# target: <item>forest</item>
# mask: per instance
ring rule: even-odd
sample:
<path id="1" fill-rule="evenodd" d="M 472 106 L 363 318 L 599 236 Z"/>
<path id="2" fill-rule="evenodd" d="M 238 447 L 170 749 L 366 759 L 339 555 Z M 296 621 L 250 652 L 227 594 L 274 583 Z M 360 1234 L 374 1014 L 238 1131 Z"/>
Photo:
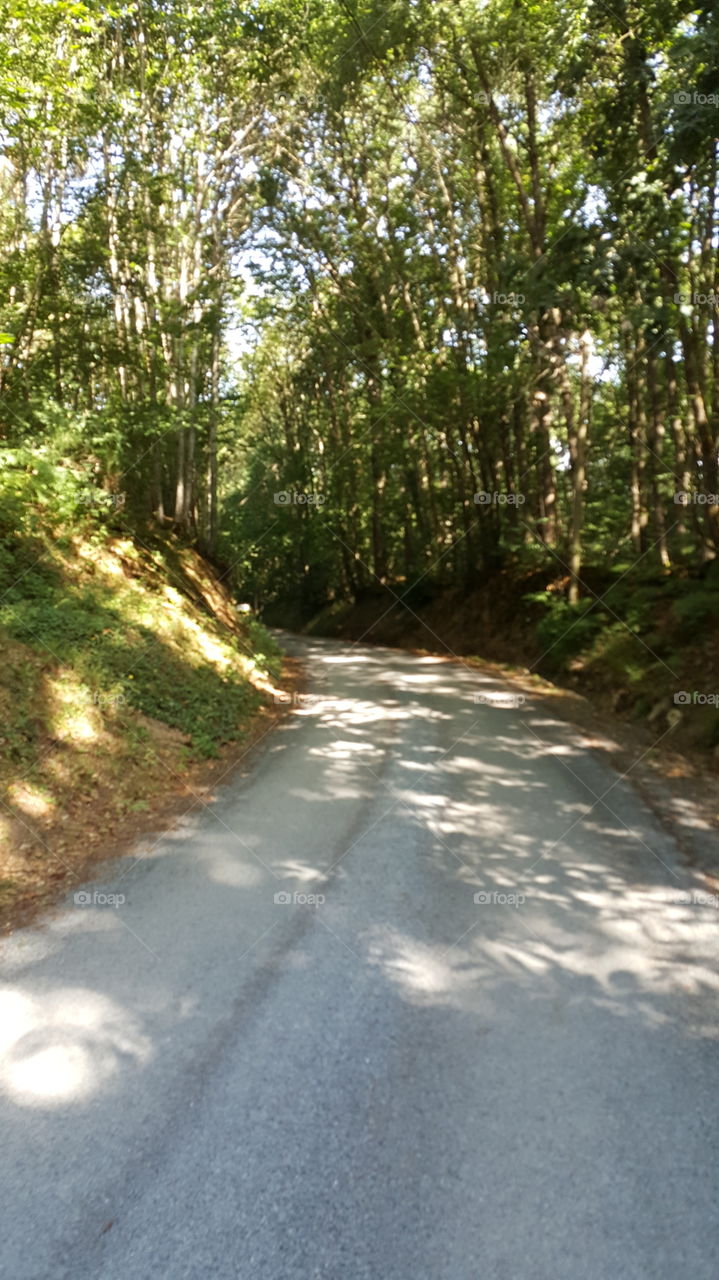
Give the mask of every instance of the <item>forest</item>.
<path id="1" fill-rule="evenodd" d="M 0 0 L 0 1144 L 0 1277 L 38 1280 L 719 1280 L 716 1177 L 719 939 L 719 0 Z"/>
<path id="2" fill-rule="evenodd" d="M 59 489 L 69 518 L 189 542 L 215 563 L 239 600 L 304 621 L 329 606 L 385 589 L 408 604 L 448 588 L 467 593 L 499 574 L 554 576 L 549 606 L 578 637 L 607 613 L 598 604 L 615 581 L 674 600 L 683 624 L 715 624 L 719 613 L 714 566 L 719 545 L 719 80 L 716 6 L 672 0 L 278 0 L 86 4 L 79 0 L 1 0 L 0 408 L 7 533 L 24 516 L 28 478 L 63 469 Z"/>

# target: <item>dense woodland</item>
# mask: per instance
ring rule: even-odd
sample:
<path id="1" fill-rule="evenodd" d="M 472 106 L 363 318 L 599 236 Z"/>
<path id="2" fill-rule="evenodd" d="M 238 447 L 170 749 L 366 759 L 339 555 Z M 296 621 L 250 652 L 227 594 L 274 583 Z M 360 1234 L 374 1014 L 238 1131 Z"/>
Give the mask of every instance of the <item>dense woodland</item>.
<path id="1" fill-rule="evenodd" d="M 6 466 L 27 467 L 37 455 L 63 459 L 86 477 L 86 500 L 108 520 L 173 529 L 217 559 L 243 595 L 262 601 L 299 591 L 310 610 L 333 597 L 358 597 L 376 582 L 470 585 L 503 565 L 557 562 L 575 602 L 589 562 L 646 572 L 700 571 L 719 549 L 719 14 L 714 5 L 658 0 L 245 0 L 138 0 L 104 5 L 71 0 L 1 0 L 0 417 Z"/>

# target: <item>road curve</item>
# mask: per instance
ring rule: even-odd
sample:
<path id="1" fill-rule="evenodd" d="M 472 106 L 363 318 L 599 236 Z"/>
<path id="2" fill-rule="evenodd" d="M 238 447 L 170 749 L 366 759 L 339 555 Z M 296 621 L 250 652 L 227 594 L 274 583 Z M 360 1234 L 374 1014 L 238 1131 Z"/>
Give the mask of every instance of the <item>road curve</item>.
<path id="1" fill-rule="evenodd" d="M 382 649 L 292 639 L 311 672 L 309 695 L 271 736 L 251 771 L 164 836 L 105 868 L 101 878 L 35 928 L 20 931 L 0 945 L 0 1275 L 11 1280 L 205 1280 L 679 1280 L 715 1280 L 719 1273 L 717 1174 L 717 908 L 633 791 L 568 728 L 459 664 Z"/>

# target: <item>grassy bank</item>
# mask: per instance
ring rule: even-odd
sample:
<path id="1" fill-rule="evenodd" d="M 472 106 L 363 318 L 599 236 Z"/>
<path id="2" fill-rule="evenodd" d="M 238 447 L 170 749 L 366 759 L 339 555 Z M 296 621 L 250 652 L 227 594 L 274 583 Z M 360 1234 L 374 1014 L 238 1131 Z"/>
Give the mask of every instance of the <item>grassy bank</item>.
<path id="1" fill-rule="evenodd" d="M 206 760 L 249 733 L 256 714 L 279 675 L 280 659 L 276 646 L 260 623 L 238 617 L 233 601 L 209 565 L 196 552 L 172 539 L 135 533 L 125 521 L 120 498 L 95 487 L 91 473 L 35 450 L 4 450 L 0 459 L 0 640 L 4 657 L 0 670 L 0 915 L 33 897 L 50 896 L 71 881 L 76 867 L 95 849 L 106 847 Z"/>

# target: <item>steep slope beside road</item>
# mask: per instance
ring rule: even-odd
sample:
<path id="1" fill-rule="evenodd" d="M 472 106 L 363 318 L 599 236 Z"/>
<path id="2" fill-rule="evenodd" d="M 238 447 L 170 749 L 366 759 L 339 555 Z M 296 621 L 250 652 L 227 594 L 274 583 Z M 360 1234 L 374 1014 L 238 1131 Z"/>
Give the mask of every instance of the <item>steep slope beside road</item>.
<path id="1" fill-rule="evenodd" d="M 253 719 L 280 671 L 279 651 L 267 632 L 254 621 L 239 617 L 230 595 L 206 560 L 174 539 L 135 531 L 106 500 L 112 496 L 90 486 L 82 470 L 48 461 L 40 451 L 5 451 L 0 494 L 0 639 L 4 657 L 0 673 L 0 923 L 13 922 L 19 911 L 50 900 L 70 882 L 89 855 L 132 832 L 191 777 L 199 778 L 198 761 L 216 756 L 228 742 L 251 735 Z"/>

